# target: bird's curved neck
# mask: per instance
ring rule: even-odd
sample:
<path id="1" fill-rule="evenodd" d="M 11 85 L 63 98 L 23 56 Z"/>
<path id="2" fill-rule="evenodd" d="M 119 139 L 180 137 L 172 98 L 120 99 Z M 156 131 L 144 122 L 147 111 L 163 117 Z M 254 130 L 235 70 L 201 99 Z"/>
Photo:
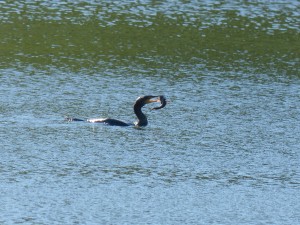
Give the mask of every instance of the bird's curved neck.
<path id="1" fill-rule="evenodd" d="M 137 123 L 135 124 L 138 126 L 147 126 L 148 123 L 146 115 L 143 113 L 141 109 L 142 107 L 141 105 L 135 104 L 134 107 L 134 112 L 136 115 L 138 119 Z"/>

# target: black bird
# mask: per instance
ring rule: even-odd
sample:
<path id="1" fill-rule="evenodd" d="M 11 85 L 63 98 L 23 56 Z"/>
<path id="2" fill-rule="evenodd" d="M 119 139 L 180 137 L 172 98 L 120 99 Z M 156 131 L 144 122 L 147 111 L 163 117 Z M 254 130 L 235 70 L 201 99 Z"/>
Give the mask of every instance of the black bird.
<path id="1" fill-rule="evenodd" d="M 151 109 L 154 110 L 160 109 L 166 106 L 166 98 L 163 96 L 154 96 L 148 95 L 150 96 L 144 96 L 138 97 L 138 98 L 135 103 L 133 108 L 134 112 L 138 119 L 135 123 L 129 123 L 119 120 L 108 118 L 104 118 L 88 119 L 87 122 L 96 123 L 103 123 L 107 125 L 116 126 L 129 126 L 134 125 L 138 127 L 147 126 L 148 122 L 146 115 L 142 112 L 142 107 L 149 103 L 160 102 L 161 106 L 153 108 Z M 74 118 L 66 118 L 67 121 L 83 121 L 85 120 Z"/>

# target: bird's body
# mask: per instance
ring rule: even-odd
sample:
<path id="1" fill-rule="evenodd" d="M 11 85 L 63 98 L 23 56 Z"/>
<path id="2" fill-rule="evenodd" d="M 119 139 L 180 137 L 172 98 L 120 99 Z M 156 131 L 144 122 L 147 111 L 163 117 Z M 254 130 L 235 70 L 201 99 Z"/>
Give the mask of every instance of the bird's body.
<path id="1" fill-rule="evenodd" d="M 155 102 L 161 102 L 161 106 L 160 107 L 152 108 L 154 109 L 158 109 L 163 108 L 166 104 L 166 100 L 164 96 L 140 96 L 136 101 L 133 108 L 134 112 L 138 119 L 135 123 L 128 123 L 120 120 L 108 118 L 102 118 L 88 119 L 87 122 L 94 123 L 103 123 L 107 125 L 116 126 L 130 126 L 134 125 L 138 127 L 142 127 L 147 126 L 148 122 L 146 115 L 142 112 L 142 107 L 147 104 Z M 74 118 L 66 118 L 67 121 L 83 121 L 85 120 Z"/>
<path id="2" fill-rule="evenodd" d="M 94 123 L 103 123 L 107 125 L 116 126 L 130 126 L 131 124 L 120 120 L 108 118 L 96 118 L 94 119 L 88 119 L 87 122 Z"/>

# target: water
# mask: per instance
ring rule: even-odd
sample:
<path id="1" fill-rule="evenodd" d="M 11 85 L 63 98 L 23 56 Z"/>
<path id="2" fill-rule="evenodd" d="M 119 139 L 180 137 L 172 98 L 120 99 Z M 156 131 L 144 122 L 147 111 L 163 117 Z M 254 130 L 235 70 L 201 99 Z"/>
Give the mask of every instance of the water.
<path id="1" fill-rule="evenodd" d="M 1 14 L 0 35 L 1 44 L 0 77 L 1 81 L 0 98 L 0 136 L 1 140 L 0 177 L 0 224 L 298 224 L 300 220 L 300 175 L 299 158 L 300 129 L 299 58 L 299 1 L 269 1 L 264 2 L 224 1 L 141 1 L 137 3 L 130 1 L 25 1 L 0 1 Z M 165 108 L 157 111 L 150 111 L 151 106 L 143 108 L 150 122 L 146 128 L 116 127 L 85 123 L 69 123 L 63 120 L 65 116 L 75 116 L 81 118 L 110 117 L 133 122 L 135 118 L 132 107 L 136 97 L 147 94 L 157 95 L 164 94 L 169 101 Z"/>

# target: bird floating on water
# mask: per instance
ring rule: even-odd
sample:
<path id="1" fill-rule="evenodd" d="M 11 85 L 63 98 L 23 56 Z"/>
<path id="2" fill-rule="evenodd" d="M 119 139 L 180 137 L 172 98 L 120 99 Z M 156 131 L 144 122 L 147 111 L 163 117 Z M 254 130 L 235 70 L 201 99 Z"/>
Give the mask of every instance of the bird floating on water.
<path id="1" fill-rule="evenodd" d="M 157 96 L 148 95 L 146 96 L 142 96 L 138 97 L 133 107 L 135 115 L 136 115 L 138 119 L 136 122 L 132 123 L 128 123 L 120 120 L 108 118 L 99 118 L 83 120 L 84 119 L 73 118 L 67 117 L 66 120 L 70 122 L 73 121 L 86 121 L 92 123 L 103 123 L 107 125 L 116 126 L 132 126 L 142 127 L 147 126 L 148 122 L 146 115 L 142 112 L 142 107 L 149 103 L 160 102 L 161 104 L 160 106 L 152 108 L 152 110 L 156 110 L 161 109 L 165 107 L 167 103 L 166 99 L 163 95 Z"/>

